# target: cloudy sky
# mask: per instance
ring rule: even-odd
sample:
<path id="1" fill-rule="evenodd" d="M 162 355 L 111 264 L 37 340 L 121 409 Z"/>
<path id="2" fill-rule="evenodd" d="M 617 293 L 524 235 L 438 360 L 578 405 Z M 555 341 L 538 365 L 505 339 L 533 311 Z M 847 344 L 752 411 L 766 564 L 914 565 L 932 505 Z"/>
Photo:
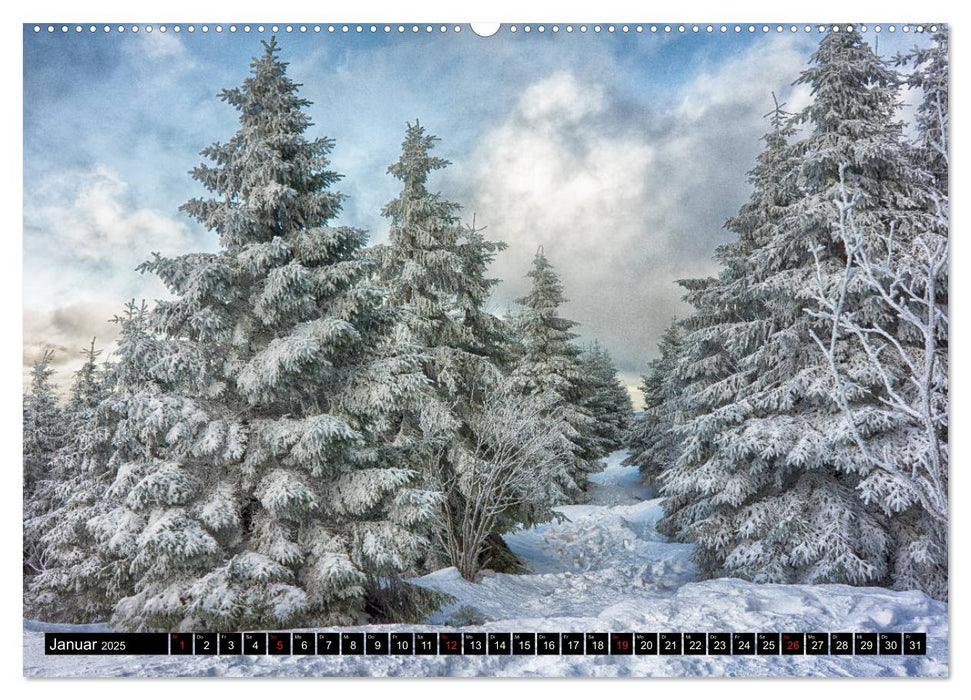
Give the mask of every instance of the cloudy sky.
<path id="1" fill-rule="evenodd" d="M 687 314 L 676 279 L 714 274 L 713 248 L 729 239 L 722 225 L 748 197 L 746 176 L 759 150 L 774 90 L 794 111 L 808 102 L 807 89 L 791 87 L 819 40 L 819 34 L 785 33 L 594 33 L 501 31 L 490 38 L 476 37 L 465 25 L 462 32 L 279 34 L 283 57 L 311 105 L 312 135 L 336 139 L 332 165 L 346 176 L 339 189 L 349 196 L 340 222 L 369 229 L 373 242 L 383 242 L 388 228 L 379 211 L 397 190 L 385 168 L 397 158 L 406 122 L 417 119 L 441 139 L 438 151 L 454 165 L 436 174 L 433 187 L 464 206 L 464 215 L 509 245 L 493 269 L 502 282 L 490 304 L 500 314 L 525 292 L 530 259 L 540 244 L 560 274 L 569 300 L 563 313 L 576 321 L 583 341 L 598 339 L 610 349 L 625 383 L 635 388 L 661 332 L 673 317 Z M 240 84 L 260 46 L 256 33 L 46 33 L 24 27 L 24 363 L 27 368 L 50 346 L 62 378 L 67 379 L 92 336 L 109 349 L 116 330 L 108 321 L 129 297 L 155 299 L 166 293 L 156 280 L 134 270 L 153 250 L 168 254 L 217 248 L 216 238 L 177 211 L 180 204 L 202 192 L 187 174 L 207 143 L 227 140 L 236 128 L 236 112 L 216 97 L 221 89 Z M 878 48 L 887 56 L 916 43 L 917 36 L 882 34 Z"/>

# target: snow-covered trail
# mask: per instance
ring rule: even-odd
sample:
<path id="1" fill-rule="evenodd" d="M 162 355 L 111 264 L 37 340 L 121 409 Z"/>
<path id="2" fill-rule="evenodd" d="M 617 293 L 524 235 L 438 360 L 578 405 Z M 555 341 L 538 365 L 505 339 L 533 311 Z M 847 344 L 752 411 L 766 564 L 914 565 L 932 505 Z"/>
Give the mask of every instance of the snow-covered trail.
<path id="1" fill-rule="evenodd" d="M 659 594 L 667 597 L 679 587 L 697 578 L 690 559 L 691 545 L 667 543 L 656 531 L 655 524 L 662 515 L 660 500 L 644 500 L 652 494 L 641 485 L 636 468 L 621 467 L 625 452 L 611 454 L 604 471 L 593 475 L 588 504 L 557 507 L 562 519 L 503 536 L 513 552 L 525 559 L 532 573 L 521 575 L 484 573 L 475 584 L 464 580 L 453 567 L 416 579 L 416 583 L 454 596 L 457 602 L 445 607 L 429 621 L 446 622 L 453 618 L 453 612 L 462 607 L 474 608 L 488 620 L 557 618 L 555 626 L 547 622 L 546 631 L 572 631 L 631 630 L 624 608 L 654 605 Z M 561 618 L 597 618 L 594 627 L 560 629 Z M 615 616 L 607 612 L 620 604 Z"/>
<path id="2" fill-rule="evenodd" d="M 563 519 L 506 535 L 509 546 L 528 563 L 531 573 L 519 575 L 485 572 L 475 584 L 463 580 L 454 569 L 446 569 L 414 580 L 417 584 L 451 594 L 456 600 L 431 616 L 424 625 L 382 625 L 363 628 L 373 631 L 439 631 L 443 625 L 466 631 L 648 631 L 739 631 L 912 631 L 928 633 L 927 657 L 838 657 L 609 656 L 227 657 L 44 657 L 42 628 L 24 629 L 24 675 L 110 676 L 121 675 L 158 676 L 191 675 L 262 676 L 374 675 L 379 676 L 630 676 L 804 676 L 947 675 L 947 606 L 920 593 L 834 585 L 810 586 L 762 585 L 731 579 L 698 582 L 690 557 L 691 546 L 667 542 L 654 528 L 662 514 L 661 501 L 641 486 L 636 469 L 621 466 L 624 452 L 609 455 L 604 471 L 594 475 L 588 504 L 559 507 Z M 464 627 L 470 617 L 485 624 Z"/>

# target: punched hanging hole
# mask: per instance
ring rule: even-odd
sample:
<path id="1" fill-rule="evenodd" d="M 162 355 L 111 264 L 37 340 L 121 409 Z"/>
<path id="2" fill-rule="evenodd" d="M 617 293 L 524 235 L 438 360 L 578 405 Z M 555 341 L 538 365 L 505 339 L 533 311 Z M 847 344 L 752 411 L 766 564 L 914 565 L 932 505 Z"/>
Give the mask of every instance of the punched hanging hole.
<path id="1" fill-rule="evenodd" d="M 499 23 L 471 23 L 470 27 L 477 36 L 484 37 L 490 37 L 494 35 L 499 31 L 501 24 Z"/>

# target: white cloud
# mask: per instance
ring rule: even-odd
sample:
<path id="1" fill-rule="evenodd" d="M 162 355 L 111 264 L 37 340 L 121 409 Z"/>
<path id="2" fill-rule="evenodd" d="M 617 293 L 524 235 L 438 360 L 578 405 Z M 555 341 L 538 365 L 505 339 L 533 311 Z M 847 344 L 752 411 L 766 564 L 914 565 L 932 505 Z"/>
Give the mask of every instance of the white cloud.
<path id="1" fill-rule="evenodd" d="M 593 104 L 582 107 L 577 100 L 564 99 L 574 90 L 578 93 L 582 88 L 572 76 L 565 77 L 561 74 L 536 84 L 526 91 L 514 116 L 488 136 L 478 171 L 479 195 L 476 208 L 494 222 L 495 232 L 515 249 L 525 245 L 530 256 L 538 244 L 547 245 L 554 254 L 557 247 L 600 249 L 600 245 L 616 239 L 605 236 L 619 225 L 625 233 L 632 235 L 637 227 L 617 220 L 617 215 L 628 211 L 644 199 L 644 176 L 652 156 L 651 148 L 641 141 L 600 136 L 595 128 L 588 129 L 602 109 Z M 585 260 L 584 264 L 598 264 L 595 256 Z M 515 253 L 507 257 L 521 257 Z"/>
<path id="2" fill-rule="evenodd" d="M 82 265 L 96 263 L 132 267 L 145 258 L 150 250 L 175 251 L 184 249 L 191 239 L 191 231 L 186 224 L 153 210 L 139 207 L 130 201 L 127 185 L 116 175 L 104 167 L 99 166 L 91 170 L 69 172 L 47 179 L 38 191 L 30 193 L 24 212 L 25 224 L 42 247 L 33 252 L 64 261 L 73 261 Z"/>
<path id="3" fill-rule="evenodd" d="M 596 85 L 583 85 L 570 73 L 561 71 L 527 88 L 521 98 L 519 108 L 521 116 L 528 121 L 542 123 L 554 122 L 577 123 L 586 117 L 603 111 L 606 105 L 603 89 Z"/>
<path id="4" fill-rule="evenodd" d="M 124 46 L 128 55 L 135 59 L 146 59 L 152 63 L 163 62 L 169 65 L 181 69 L 187 69 L 193 65 L 188 52 L 178 36 L 170 32 L 163 33 L 158 31 L 144 32 L 136 36 L 129 37 Z"/>

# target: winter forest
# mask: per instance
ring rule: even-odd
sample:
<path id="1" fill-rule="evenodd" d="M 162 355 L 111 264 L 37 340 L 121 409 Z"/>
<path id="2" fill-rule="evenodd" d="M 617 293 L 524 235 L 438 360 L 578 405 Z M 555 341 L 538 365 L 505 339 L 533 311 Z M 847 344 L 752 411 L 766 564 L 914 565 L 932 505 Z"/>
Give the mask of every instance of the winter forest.
<path id="1" fill-rule="evenodd" d="M 190 175 L 209 195 L 186 200 L 180 211 L 218 237 L 218 249 L 166 257 L 146 242 L 140 273 L 160 279 L 170 294 L 162 300 L 119 300 L 117 348 L 108 354 L 93 340 L 65 395 L 57 389 L 52 350 L 33 366 L 23 404 L 23 573 L 25 618 L 53 623 L 104 624 L 117 631 L 220 631 L 427 623 L 455 600 L 428 581 L 449 573 L 456 591 L 501 574 L 522 580 L 537 570 L 522 552 L 528 535 L 572 521 L 568 508 L 593 508 L 612 468 L 657 506 L 655 542 L 676 548 L 687 581 L 810 586 L 837 584 L 918 595 L 926 608 L 948 600 L 948 39 L 943 27 L 925 46 L 885 58 L 854 31 L 827 31 L 795 83 L 811 90 L 809 105 L 791 113 L 780 99 L 766 116 L 761 152 L 749 171 L 750 196 L 724 225 L 732 240 L 714 251 L 718 274 L 678 282 L 692 312 L 672 320 L 642 371 L 643 410 L 635 411 L 607 344 L 581 342 L 578 325 L 563 312 L 571 284 L 539 246 L 525 275 L 530 291 L 502 315 L 490 310 L 494 262 L 507 245 L 437 183 L 449 134 L 430 134 L 419 117 L 402 126 L 400 157 L 386 168 L 399 193 L 382 208 L 389 240 L 374 245 L 367 231 L 336 223 L 347 201 L 330 158 L 336 142 L 308 136 L 315 114 L 288 62 L 286 41 L 263 41 L 243 83 L 217 96 L 239 118 L 236 133 L 217 134 Z M 920 95 L 911 124 L 900 121 L 901 90 Z M 475 624 L 479 612 L 466 606 L 445 624 Z"/>

